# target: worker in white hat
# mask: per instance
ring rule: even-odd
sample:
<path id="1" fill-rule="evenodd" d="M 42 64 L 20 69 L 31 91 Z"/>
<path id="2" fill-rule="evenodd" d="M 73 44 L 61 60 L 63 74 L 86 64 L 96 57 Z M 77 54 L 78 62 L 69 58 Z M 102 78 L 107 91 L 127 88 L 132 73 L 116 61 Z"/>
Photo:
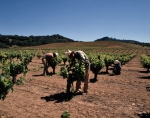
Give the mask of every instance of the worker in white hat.
<path id="1" fill-rule="evenodd" d="M 119 60 L 115 60 L 114 62 L 114 66 L 113 73 L 117 75 L 121 74 L 121 64 Z"/>
<path id="2" fill-rule="evenodd" d="M 53 63 L 53 61 L 52 60 L 58 56 L 58 53 L 56 52 L 54 53 L 47 53 L 42 57 L 42 61 L 44 66 L 43 74 L 42 75 L 48 74 L 49 72 L 48 71 L 48 67 L 51 66 L 53 70 L 53 74 L 55 74 L 55 68 L 52 67 Z"/>
<path id="3" fill-rule="evenodd" d="M 73 51 L 67 50 L 65 53 L 67 57 L 67 58 L 71 59 L 71 60 L 74 64 L 73 60 L 74 62 L 76 58 L 77 59 L 79 63 L 80 66 L 81 62 L 84 62 L 85 63 L 86 75 L 84 81 L 84 88 L 83 92 L 86 93 L 88 92 L 88 87 L 89 75 L 90 63 L 88 58 L 86 54 L 82 51 L 81 50 L 77 51 Z M 76 84 L 76 93 L 82 92 L 81 91 L 81 81 L 77 81 Z M 72 66 L 71 64 L 70 66 Z"/>
<path id="4" fill-rule="evenodd" d="M 68 61 L 69 59 L 69 55 L 70 55 L 72 51 L 68 50 L 65 52 L 65 54 L 67 58 Z"/>

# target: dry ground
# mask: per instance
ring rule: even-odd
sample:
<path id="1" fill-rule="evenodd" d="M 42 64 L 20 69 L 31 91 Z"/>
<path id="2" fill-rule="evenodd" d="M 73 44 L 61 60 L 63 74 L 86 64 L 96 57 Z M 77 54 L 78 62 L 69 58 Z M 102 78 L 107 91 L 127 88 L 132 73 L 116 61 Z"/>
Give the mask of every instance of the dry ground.
<path id="1" fill-rule="evenodd" d="M 68 110 L 72 118 L 150 118 L 150 73 L 146 73 L 146 69 L 143 68 L 140 64 L 140 55 L 143 51 L 139 50 L 137 56 L 130 61 L 130 62 L 125 65 L 123 65 L 121 75 L 111 76 L 107 74 L 104 74 L 105 68 L 103 68 L 98 76 L 98 81 L 94 83 L 90 82 L 90 81 L 94 76 L 90 70 L 89 90 L 89 94 L 80 95 L 66 96 L 65 92 L 66 88 L 66 79 L 64 79 L 60 76 L 56 74 L 51 76 L 39 76 L 43 70 L 41 60 L 35 57 L 29 65 L 30 70 L 26 76 L 26 82 L 22 85 L 14 87 L 14 93 L 9 93 L 4 101 L 0 101 L 0 117 L 3 118 L 60 118 L 61 114 L 66 110 Z M 56 72 L 58 73 L 61 66 L 57 66 Z M 48 71 L 52 71 L 50 67 Z M 108 71 L 111 73 L 111 69 Z"/>

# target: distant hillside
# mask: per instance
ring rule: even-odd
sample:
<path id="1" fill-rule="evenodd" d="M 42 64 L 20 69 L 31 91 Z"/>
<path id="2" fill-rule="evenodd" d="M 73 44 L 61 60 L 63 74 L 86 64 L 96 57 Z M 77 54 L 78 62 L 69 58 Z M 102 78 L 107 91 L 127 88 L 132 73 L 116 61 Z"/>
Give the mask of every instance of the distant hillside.
<path id="1" fill-rule="evenodd" d="M 143 46 L 135 44 L 121 42 L 115 41 L 96 41 L 98 42 L 94 41 L 96 42 L 76 42 L 60 43 L 52 43 L 43 45 L 26 47 L 23 48 L 30 49 L 67 49 L 65 50 L 69 49 L 71 50 L 75 48 L 78 50 L 83 49 L 90 49 L 88 48 L 94 49 L 92 48 L 99 49 L 104 49 L 108 48 L 109 49 L 116 48 L 120 49 L 119 48 L 143 48 Z"/>
<path id="2" fill-rule="evenodd" d="M 68 43 L 77 42 L 81 43 L 83 41 L 75 41 L 72 39 L 62 36 L 58 34 L 56 34 L 49 36 L 50 35 L 44 36 L 32 36 L 34 35 L 29 36 L 25 36 L 11 35 L 1 35 L 0 33 L 0 48 L 18 47 L 26 47 L 39 46 L 48 44 L 61 43 Z M 142 46 L 149 46 L 150 48 L 150 43 L 145 43 L 132 40 L 122 40 L 114 38 L 106 37 L 102 37 L 104 38 L 98 39 L 92 42 L 105 41 L 109 41 L 114 42 L 114 41 L 127 43 L 127 44 L 131 43 L 129 44 L 134 44 Z M 83 42 L 82 44 L 84 44 Z"/>
<path id="3" fill-rule="evenodd" d="M 128 43 L 140 45 L 145 46 L 149 46 L 150 48 L 150 43 L 138 42 L 139 41 L 129 40 L 122 40 L 114 38 L 106 37 L 102 37 L 104 38 L 101 38 L 94 41 L 116 41 Z"/>
<path id="4" fill-rule="evenodd" d="M 10 35 L 0 35 L 0 48 L 7 48 L 15 45 L 16 46 L 22 46 L 20 47 L 24 46 L 22 47 L 27 46 L 35 46 L 47 44 L 53 43 L 70 42 L 76 42 L 72 39 L 70 39 L 66 37 L 62 36 L 58 34 L 56 34 L 49 36 L 50 35 L 44 36 L 26 36 Z"/>

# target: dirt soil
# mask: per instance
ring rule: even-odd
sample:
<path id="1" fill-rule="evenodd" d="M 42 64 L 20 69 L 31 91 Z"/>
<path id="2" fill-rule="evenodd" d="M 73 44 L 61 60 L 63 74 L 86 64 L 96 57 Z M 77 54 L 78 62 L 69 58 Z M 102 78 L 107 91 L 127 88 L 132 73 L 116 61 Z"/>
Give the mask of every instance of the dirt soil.
<path id="1" fill-rule="evenodd" d="M 66 87 L 66 79 L 64 79 L 60 76 L 56 74 L 51 76 L 39 76 L 42 74 L 43 68 L 39 68 L 44 66 L 41 61 L 42 60 L 35 57 L 29 65 L 30 71 L 26 75 L 26 82 L 22 85 L 14 87 L 14 93 L 9 93 L 4 101 L 0 101 L 0 118 L 59 118 L 64 111 L 68 110 L 72 118 L 150 118 L 150 73 L 147 73 L 145 69 L 141 66 L 140 61 L 140 56 L 142 52 L 139 49 L 137 56 L 130 61 L 126 64 L 122 66 L 122 70 L 121 75 L 117 75 L 111 76 L 109 74 L 105 74 L 105 67 L 101 70 L 98 76 L 98 81 L 94 82 L 90 82 L 93 78 L 94 74 L 90 71 L 89 90 L 88 94 L 76 95 L 65 95 Z M 56 67 L 56 72 L 59 72 L 61 65 Z M 108 72 L 110 73 L 112 72 L 111 67 Z M 51 68 L 49 68 L 49 71 L 52 72 Z"/>

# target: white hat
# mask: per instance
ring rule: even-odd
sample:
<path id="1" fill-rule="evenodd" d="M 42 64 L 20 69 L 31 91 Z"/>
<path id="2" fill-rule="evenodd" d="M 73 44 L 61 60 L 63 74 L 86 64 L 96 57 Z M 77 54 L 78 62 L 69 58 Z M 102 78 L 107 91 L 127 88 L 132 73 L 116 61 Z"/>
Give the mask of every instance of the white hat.
<path id="1" fill-rule="evenodd" d="M 56 53 L 54 54 L 57 56 L 60 54 Z"/>
<path id="2" fill-rule="evenodd" d="M 120 61 L 116 60 L 115 59 L 114 64 L 118 64 L 119 62 Z"/>
<path id="3" fill-rule="evenodd" d="M 69 59 L 69 55 L 70 55 L 72 51 L 68 50 L 65 52 L 65 54 Z"/>

